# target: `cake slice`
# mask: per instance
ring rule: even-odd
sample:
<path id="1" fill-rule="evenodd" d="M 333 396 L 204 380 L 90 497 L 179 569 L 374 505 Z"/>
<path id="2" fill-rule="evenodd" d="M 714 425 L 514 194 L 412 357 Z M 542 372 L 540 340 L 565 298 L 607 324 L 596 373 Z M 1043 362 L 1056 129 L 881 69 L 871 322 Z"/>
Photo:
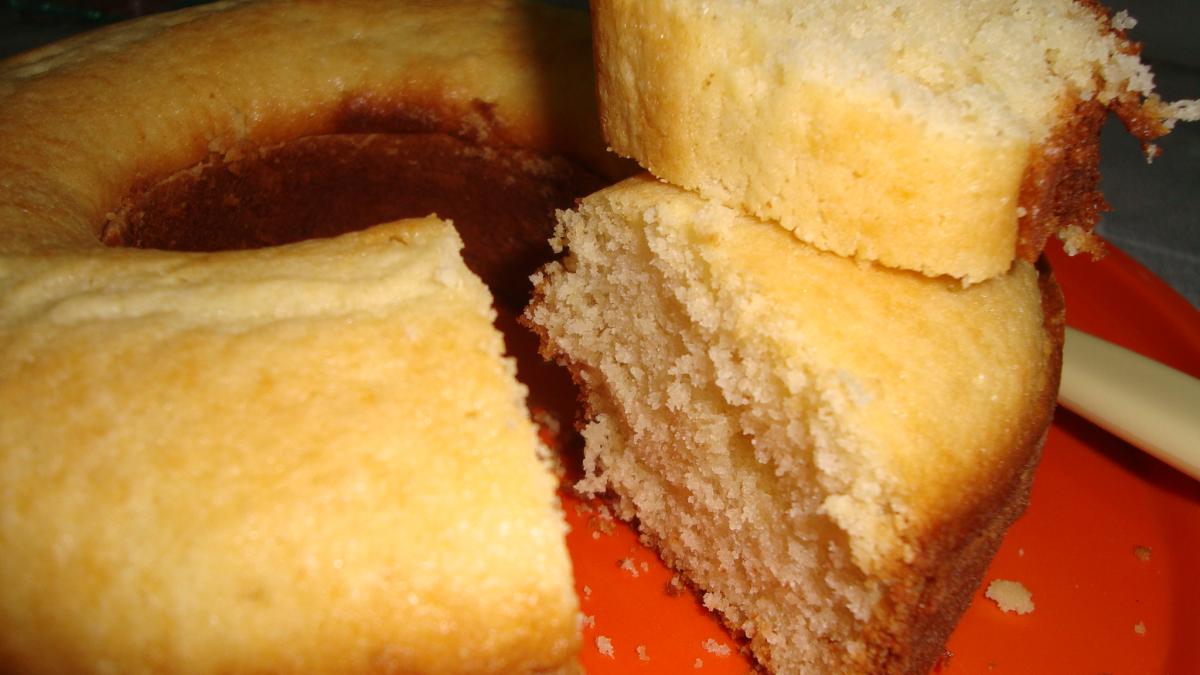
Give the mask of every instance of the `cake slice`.
<path id="1" fill-rule="evenodd" d="M 1097 247 L 1088 234 L 1105 205 L 1098 191 L 1098 134 L 1107 111 L 1114 110 L 1143 143 L 1167 132 L 1177 119 L 1198 119 L 1197 102 L 1165 104 L 1154 94 L 1152 76 L 1123 32 L 1135 22 L 1123 13 L 1111 20 L 1096 3 L 1070 0 L 975 0 L 952 4 L 928 1 L 884 2 L 752 0 L 597 0 L 592 4 L 602 121 L 608 142 L 617 153 L 633 158 L 662 179 L 780 225 L 818 248 L 890 266 L 977 282 L 1007 272 L 1015 258 L 1035 262 L 1049 235 L 1059 233 L 1071 250 Z"/>
<path id="2" fill-rule="evenodd" d="M 587 392 L 583 492 L 614 491 L 621 516 L 636 521 L 644 538 L 704 592 L 704 603 L 749 638 L 754 655 L 771 671 L 780 673 L 921 672 L 931 667 L 1009 525 L 1025 507 L 1032 474 L 1053 413 L 1062 342 L 1062 300 L 1049 272 L 1021 260 L 1006 274 L 976 285 L 865 264 L 805 246 L 785 231 L 643 175 L 584 198 L 577 211 L 563 212 L 554 245 L 570 253 L 535 277 L 536 298 L 525 316 L 542 336 L 544 354 L 568 366 Z"/>
<path id="3" fill-rule="evenodd" d="M 430 218 L 402 221 L 339 237 L 265 249 L 207 254 L 108 249 L 44 256 L 7 256 L 0 263 L 0 410 L 7 411 L 0 426 L 0 653 L 5 671 L 28 673 L 393 673 L 576 673 L 580 617 L 554 477 L 539 457 L 540 445 L 501 335 L 492 325 L 491 295 L 458 256 L 462 243 L 451 224 Z"/>

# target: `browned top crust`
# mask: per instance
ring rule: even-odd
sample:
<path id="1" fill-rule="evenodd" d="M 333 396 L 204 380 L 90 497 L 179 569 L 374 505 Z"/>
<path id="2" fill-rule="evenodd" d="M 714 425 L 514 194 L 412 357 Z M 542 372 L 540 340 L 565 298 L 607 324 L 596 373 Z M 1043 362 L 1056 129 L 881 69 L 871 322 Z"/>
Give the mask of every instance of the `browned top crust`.
<path id="1" fill-rule="evenodd" d="M 1065 302 L 1046 258 L 1037 262 L 1044 326 L 1048 340 L 1047 380 L 1039 402 L 1030 408 L 1034 414 L 1023 424 L 1019 447 L 1012 456 L 1023 459 L 1008 476 L 999 476 L 987 499 L 974 502 L 970 511 L 938 530 L 919 548 L 920 556 L 904 569 L 896 571 L 896 583 L 891 587 L 887 607 L 904 609 L 893 614 L 882 613 L 873 624 L 868 643 L 875 646 L 863 663 L 864 671 L 910 675 L 928 673 L 943 653 L 944 645 L 980 584 L 987 567 L 997 551 L 1009 526 L 1026 510 L 1035 472 L 1054 413 L 1060 376 L 1065 326 Z"/>
<path id="2" fill-rule="evenodd" d="M 1096 99 L 1075 101 L 1064 107 L 1060 115 L 1061 123 L 1037 149 L 1024 174 L 1019 193 L 1019 204 L 1024 211 L 1018 222 L 1017 257 L 1032 262 L 1038 259 L 1050 236 L 1058 234 L 1071 254 L 1084 251 L 1096 256 L 1103 255 L 1103 243 L 1090 233 L 1109 206 L 1099 189 L 1100 176 L 1099 165 L 1100 131 L 1110 109 L 1141 145 L 1151 159 L 1158 151 L 1150 142 L 1170 132 L 1169 117 L 1158 95 L 1143 97 L 1136 92 L 1126 91 L 1105 105 Z M 1114 26 L 1108 9 L 1094 0 L 1076 0 L 1102 18 L 1102 25 L 1118 39 L 1118 44 L 1124 53 L 1133 56 L 1140 54 L 1143 45 L 1128 38 L 1125 30 Z"/>
<path id="3" fill-rule="evenodd" d="M 623 175 L 626 167 L 606 152 L 596 120 L 588 25 L 562 10 L 501 0 L 428 4 L 355 1 L 332 3 L 266 1 L 217 4 L 153 17 L 81 36 L 0 62 L 0 176 L 0 251 L 33 251 L 96 246 L 98 233 L 129 195 L 144 194 L 163 179 L 203 163 L 237 162 L 249 154 L 303 137 L 336 134 L 438 132 L 470 143 L 564 157 L 605 178 Z M 481 11 L 508 11 L 513 20 L 483 24 L 476 19 Z"/>
<path id="4" fill-rule="evenodd" d="M 1019 202 L 1024 212 L 1020 217 L 1016 256 L 1032 262 L 1038 259 L 1050 236 L 1075 226 L 1082 249 L 1099 253 L 1099 241 L 1082 233 L 1090 232 L 1108 206 L 1099 189 L 1099 134 L 1108 111 L 1104 105 L 1094 100 L 1074 102 L 1063 115 L 1064 121 L 1036 151 L 1033 160 L 1027 167 L 1020 186 Z"/>

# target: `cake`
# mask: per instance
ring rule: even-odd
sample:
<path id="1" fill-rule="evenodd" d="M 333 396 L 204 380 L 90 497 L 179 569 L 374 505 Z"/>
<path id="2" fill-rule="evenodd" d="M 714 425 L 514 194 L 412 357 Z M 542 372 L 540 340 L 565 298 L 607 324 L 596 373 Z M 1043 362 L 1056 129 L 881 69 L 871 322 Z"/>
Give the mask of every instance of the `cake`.
<path id="1" fill-rule="evenodd" d="M 525 2 L 225 2 L 112 26 L 0 62 L 0 671 L 25 673 L 575 673 L 582 636 L 557 487 L 503 343 L 485 281 L 495 286 L 498 305 L 520 306 L 529 292 L 527 276 L 550 255 L 553 213 L 625 169 L 604 150 L 596 119 L 587 15 Z"/>
<path id="2" fill-rule="evenodd" d="M 854 261 L 802 244 L 784 230 L 644 175 L 590 195 L 575 210 L 562 212 L 554 245 L 566 255 L 538 275 L 527 321 L 542 335 L 544 355 L 568 366 L 586 393 L 584 493 L 612 493 L 622 517 L 636 523 L 644 539 L 703 592 L 704 603 L 748 639 L 753 654 L 769 671 L 779 673 L 922 672 L 930 669 L 1009 525 L 1027 504 L 1030 481 L 1055 405 L 1063 330 L 1062 299 L 1048 270 L 1019 260 L 1008 273 L 974 285 Z"/>
<path id="3" fill-rule="evenodd" d="M 1108 111 L 1113 110 L 1144 144 L 1169 130 L 1176 120 L 1200 117 L 1197 102 L 1163 103 L 1153 92 L 1153 77 L 1124 31 L 1135 23 L 1124 12 L 1111 19 L 1097 3 L 1069 0 L 979 0 L 951 5 L 928 1 L 875 3 L 834 0 L 798 3 L 781 1 L 597 0 L 592 4 L 602 122 L 608 142 L 617 153 L 635 159 L 657 177 L 781 226 L 823 250 L 935 276 L 948 275 L 973 283 L 1007 272 L 1015 258 L 1035 262 L 1048 237 L 1057 233 L 1073 251 L 1099 248 L 1088 233 L 1106 204 L 1097 190 L 1099 129 Z"/>
<path id="4" fill-rule="evenodd" d="M 553 475 L 539 459 L 539 442 L 494 320 L 490 294 L 459 258 L 461 241 L 449 223 L 429 219 L 399 222 L 336 238 L 249 251 L 197 254 L 117 249 L 102 257 L 84 253 L 2 261 L 0 372 L 0 551 L 0 651 L 5 671 L 26 673 L 471 672 L 573 672 L 579 646 L 578 609 Z"/>

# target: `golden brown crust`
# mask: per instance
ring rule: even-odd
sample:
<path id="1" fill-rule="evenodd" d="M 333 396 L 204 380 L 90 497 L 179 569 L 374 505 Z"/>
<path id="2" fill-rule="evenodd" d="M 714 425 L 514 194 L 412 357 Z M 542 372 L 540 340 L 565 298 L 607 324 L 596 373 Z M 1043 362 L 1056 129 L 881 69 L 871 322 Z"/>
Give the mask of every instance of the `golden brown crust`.
<path id="1" fill-rule="evenodd" d="M 1025 210 L 1019 219 L 1017 257 L 1031 262 L 1036 261 L 1050 236 L 1072 226 L 1085 231 L 1091 230 L 1108 207 L 1099 189 L 1099 135 L 1108 109 L 1096 100 L 1078 101 L 1062 114 L 1063 122 L 1037 150 L 1023 177 L 1019 193 L 1020 207 Z"/>
<path id="2" fill-rule="evenodd" d="M 1022 424 L 1022 434 L 1012 457 L 1022 458 L 1008 478 L 998 481 L 985 499 L 975 504 L 973 509 L 953 522 L 944 523 L 919 549 L 918 558 L 895 574 L 887 609 L 868 630 L 870 649 L 863 664 L 864 671 L 903 674 L 927 673 L 943 652 L 943 646 L 971 599 L 1010 525 L 1023 513 L 1027 506 L 1033 478 L 1053 415 L 1058 388 L 1065 326 L 1064 300 L 1048 264 L 1043 257 L 1038 263 L 1041 298 L 1047 341 L 1047 381 L 1039 399 L 1030 407 L 1031 417 Z"/>
<path id="3" fill-rule="evenodd" d="M 1107 105 L 1115 113 L 1126 128 L 1143 146 L 1144 151 L 1151 141 L 1169 133 L 1170 128 L 1166 122 L 1167 117 L 1161 107 L 1161 99 L 1155 94 L 1143 96 L 1131 91 L 1125 91 Z M 1123 54 L 1131 56 L 1140 56 L 1142 49 L 1142 43 L 1129 39 L 1126 30 L 1113 25 L 1111 11 L 1096 0 L 1076 0 L 1076 2 L 1091 11 L 1099 17 L 1108 33 L 1118 38 L 1118 45 Z"/>
<path id="4" fill-rule="evenodd" d="M 1156 151 L 1150 143 L 1171 131 L 1158 95 L 1144 96 L 1128 89 L 1105 104 L 1096 99 L 1070 101 L 1064 104 L 1059 125 L 1036 149 L 1023 177 L 1019 193 L 1019 205 L 1024 211 L 1018 221 L 1017 257 L 1032 262 L 1038 259 L 1048 239 L 1055 234 L 1062 236 L 1070 252 L 1084 251 L 1096 256 L 1103 255 L 1103 242 L 1090 234 L 1101 215 L 1109 207 L 1099 189 L 1100 176 L 1099 163 L 1100 132 L 1108 112 L 1112 111 L 1151 159 Z M 1108 33 L 1116 37 L 1119 49 L 1126 55 L 1139 56 L 1142 45 L 1128 38 L 1124 29 L 1114 28 L 1109 10 L 1094 0 L 1075 0 L 1098 16 Z"/>

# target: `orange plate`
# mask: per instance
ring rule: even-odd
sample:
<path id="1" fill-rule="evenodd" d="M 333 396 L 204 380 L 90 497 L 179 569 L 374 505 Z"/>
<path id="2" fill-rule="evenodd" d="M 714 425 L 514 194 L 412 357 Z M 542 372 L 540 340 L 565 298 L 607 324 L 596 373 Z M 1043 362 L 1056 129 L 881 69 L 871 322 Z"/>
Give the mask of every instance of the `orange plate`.
<path id="1" fill-rule="evenodd" d="M 1200 669 L 1200 485 L 1065 410 L 1059 410 L 1050 433 L 1027 513 L 1011 529 L 984 579 L 1020 580 L 1032 593 L 1036 611 L 1024 616 L 1003 613 L 979 591 L 947 645 L 948 656 L 938 667 L 939 673 L 1187 673 Z M 589 617 L 584 633 L 583 663 L 589 673 L 747 673 L 752 667 L 735 640 L 690 592 L 668 593 L 672 573 L 621 522 L 606 523 L 594 504 L 563 496 L 571 532 L 568 537 L 583 613 Z M 1189 303 L 1133 260 L 1111 247 L 1106 259 L 1094 263 L 1084 257 L 1072 259 L 1055 250 L 1049 254 L 1066 297 L 1070 324 L 1200 377 L 1200 315 Z M 555 411 L 561 420 L 572 414 L 560 405 L 572 397 L 557 386 L 542 387 L 543 380 L 562 377 L 542 370 L 525 358 L 521 369 L 538 381 L 530 404 Z M 1147 546 L 1150 559 L 1140 560 L 1134 549 Z M 612 656 L 599 648 L 607 640 Z"/>

